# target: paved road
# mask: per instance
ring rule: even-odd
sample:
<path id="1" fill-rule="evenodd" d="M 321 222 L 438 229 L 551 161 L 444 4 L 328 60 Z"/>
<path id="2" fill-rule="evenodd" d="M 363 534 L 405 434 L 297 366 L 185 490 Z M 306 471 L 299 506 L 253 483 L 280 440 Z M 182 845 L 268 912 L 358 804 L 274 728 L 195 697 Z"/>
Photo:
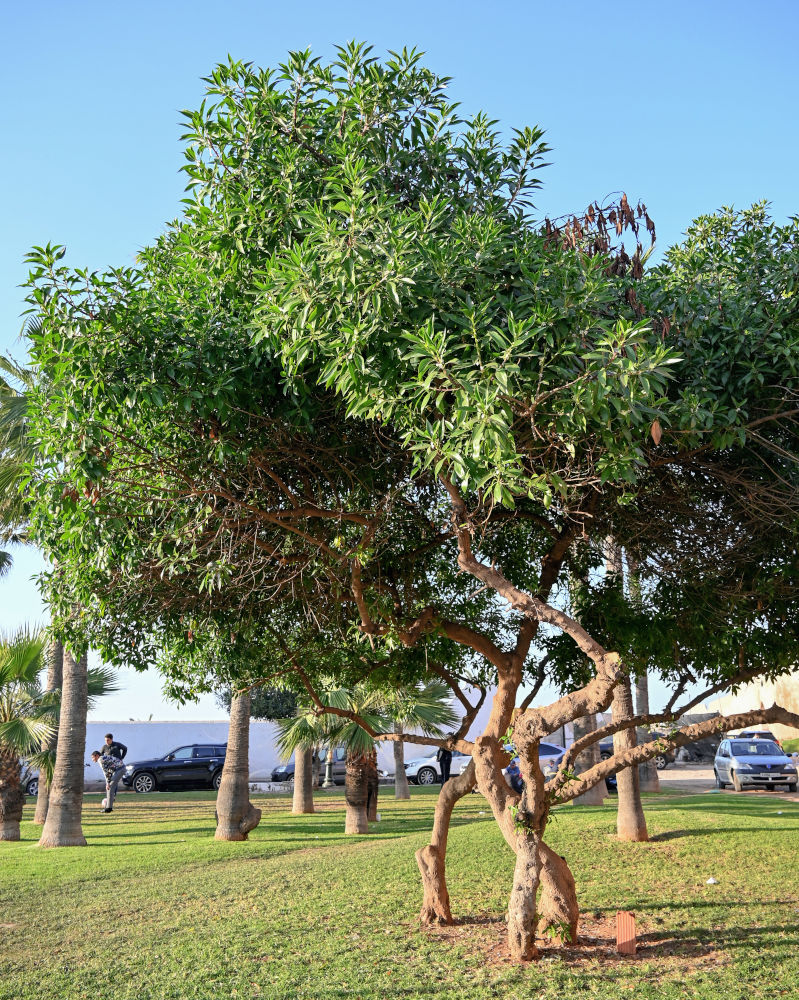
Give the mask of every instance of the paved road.
<path id="1" fill-rule="evenodd" d="M 697 764 L 676 762 L 658 773 L 662 788 L 669 790 L 681 791 L 696 794 L 705 793 L 715 788 L 714 772 L 710 764 Z M 776 794 L 785 800 L 799 802 L 799 793 L 789 794 L 783 792 L 775 793 L 766 789 L 754 789 L 746 792 L 747 795 L 771 796 Z M 732 788 L 726 788 L 719 794 L 736 794 Z"/>

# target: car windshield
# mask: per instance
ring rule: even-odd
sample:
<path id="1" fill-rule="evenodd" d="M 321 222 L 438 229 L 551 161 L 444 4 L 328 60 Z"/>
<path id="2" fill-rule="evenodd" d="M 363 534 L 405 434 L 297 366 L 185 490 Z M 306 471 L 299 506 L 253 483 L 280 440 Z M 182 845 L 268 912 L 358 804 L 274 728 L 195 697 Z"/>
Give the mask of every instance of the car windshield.
<path id="1" fill-rule="evenodd" d="M 731 745 L 731 752 L 736 757 L 761 755 L 766 756 L 782 755 L 782 751 L 774 742 L 767 740 L 759 739 L 748 741 L 734 741 Z"/>

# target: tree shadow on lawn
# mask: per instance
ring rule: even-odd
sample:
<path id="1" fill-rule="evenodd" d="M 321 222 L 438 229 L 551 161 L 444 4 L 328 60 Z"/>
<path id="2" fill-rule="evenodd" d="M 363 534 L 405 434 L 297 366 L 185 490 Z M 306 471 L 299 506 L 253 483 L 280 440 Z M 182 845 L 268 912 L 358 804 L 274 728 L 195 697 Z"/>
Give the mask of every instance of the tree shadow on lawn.
<path id="1" fill-rule="evenodd" d="M 663 972 L 673 970 L 681 975 L 712 969 L 728 963 L 734 951 L 744 948 L 766 956 L 777 940 L 781 949 L 795 949 L 799 944 L 799 931 L 791 926 L 792 936 L 785 936 L 786 926 L 781 925 L 672 928 L 652 929 L 652 919 L 640 916 L 636 954 L 631 956 L 620 956 L 616 949 L 616 913 L 595 912 L 581 915 L 578 944 L 560 944 L 547 936 L 536 937 L 540 956 L 529 968 L 545 967 L 548 962 L 555 961 L 601 983 L 614 970 L 624 974 L 624 967 L 640 963 L 661 966 Z M 518 964 L 509 955 L 506 938 L 507 932 L 504 915 L 482 914 L 460 918 L 453 926 L 430 928 L 427 933 L 433 940 L 461 946 L 490 966 Z M 602 963 L 602 973 L 592 977 L 597 961 Z"/>
<path id="2" fill-rule="evenodd" d="M 764 829 L 761 827 L 745 826 L 747 827 L 725 827 L 721 830 L 717 829 L 702 830 L 698 829 L 678 829 L 650 836 L 650 843 L 661 843 L 684 838 L 709 837 L 707 836 L 717 837 L 733 833 L 752 833 Z M 799 826 L 786 826 L 777 827 L 778 832 L 784 832 L 799 831 Z"/>

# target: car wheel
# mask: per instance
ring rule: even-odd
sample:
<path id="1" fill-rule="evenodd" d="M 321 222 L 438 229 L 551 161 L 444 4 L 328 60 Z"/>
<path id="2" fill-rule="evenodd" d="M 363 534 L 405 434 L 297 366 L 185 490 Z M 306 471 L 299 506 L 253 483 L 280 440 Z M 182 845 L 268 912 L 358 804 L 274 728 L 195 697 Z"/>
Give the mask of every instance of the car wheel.
<path id="1" fill-rule="evenodd" d="M 150 793 L 154 791 L 156 787 L 156 783 L 153 775 L 145 772 L 135 775 L 132 784 L 136 793 Z"/>
<path id="2" fill-rule="evenodd" d="M 603 750 L 600 754 L 600 760 L 603 761 L 608 760 L 613 756 L 610 752 L 604 751 Z"/>
<path id="3" fill-rule="evenodd" d="M 212 781 L 212 786 L 214 790 L 218 791 L 221 783 L 222 777 L 222 770 L 218 770 L 213 776 Z"/>
<path id="4" fill-rule="evenodd" d="M 797 790 L 797 784 L 795 781 L 794 783 L 790 783 L 787 785 L 787 789 L 789 793 L 795 793 Z"/>
<path id="5" fill-rule="evenodd" d="M 657 770 L 663 770 L 667 767 L 669 762 L 665 755 L 659 754 L 654 758 L 654 762 Z"/>
<path id="6" fill-rule="evenodd" d="M 417 784 L 428 786 L 434 784 L 437 778 L 436 770 L 428 767 L 425 767 L 420 769 L 417 775 Z"/>
<path id="7" fill-rule="evenodd" d="M 714 768 L 715 780 L 715 787 L 718 789 L 724 789 L 726 786 L 726 782 L 722 782 L 717 771 L 716 772 Z"/>
<path id="8" fill-rule="evenodd" d="M 38 796 L 38 791 L 39 779 L 36 777 L 30 779 L 27 783 L 25 787 L 25 793 L 30 796 Z"/>
<path id="9" fill-rule="evenodd" d="M 739 777 L 736 771 L 732 771 L 731 775 L 733 787 L 736 792 L 740 792 L 743 790 L 741 782 Z"/>

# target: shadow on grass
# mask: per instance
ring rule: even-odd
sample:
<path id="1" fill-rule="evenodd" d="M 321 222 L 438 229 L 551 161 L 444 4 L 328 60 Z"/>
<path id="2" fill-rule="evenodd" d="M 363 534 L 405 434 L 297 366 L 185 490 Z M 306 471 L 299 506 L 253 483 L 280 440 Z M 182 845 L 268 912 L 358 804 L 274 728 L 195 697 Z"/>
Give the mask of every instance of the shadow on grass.
<path id="1" fill-rule="evenodd" d="M 650 838 L 650 843 L 661 843 L 684 838 L 713 837 L 718 837 L 720 832 L 716 829 L 696 830 L 678 829 L 654 835 Z M 740 827 L 726 827 L 722 830 L 724 835 L 732 833 L 751 833 L 758 828 L 752 826 Z M 781 832 L 799 831 L 799 826 L 792 826 L 786 825 L 779 828 Z"/>

